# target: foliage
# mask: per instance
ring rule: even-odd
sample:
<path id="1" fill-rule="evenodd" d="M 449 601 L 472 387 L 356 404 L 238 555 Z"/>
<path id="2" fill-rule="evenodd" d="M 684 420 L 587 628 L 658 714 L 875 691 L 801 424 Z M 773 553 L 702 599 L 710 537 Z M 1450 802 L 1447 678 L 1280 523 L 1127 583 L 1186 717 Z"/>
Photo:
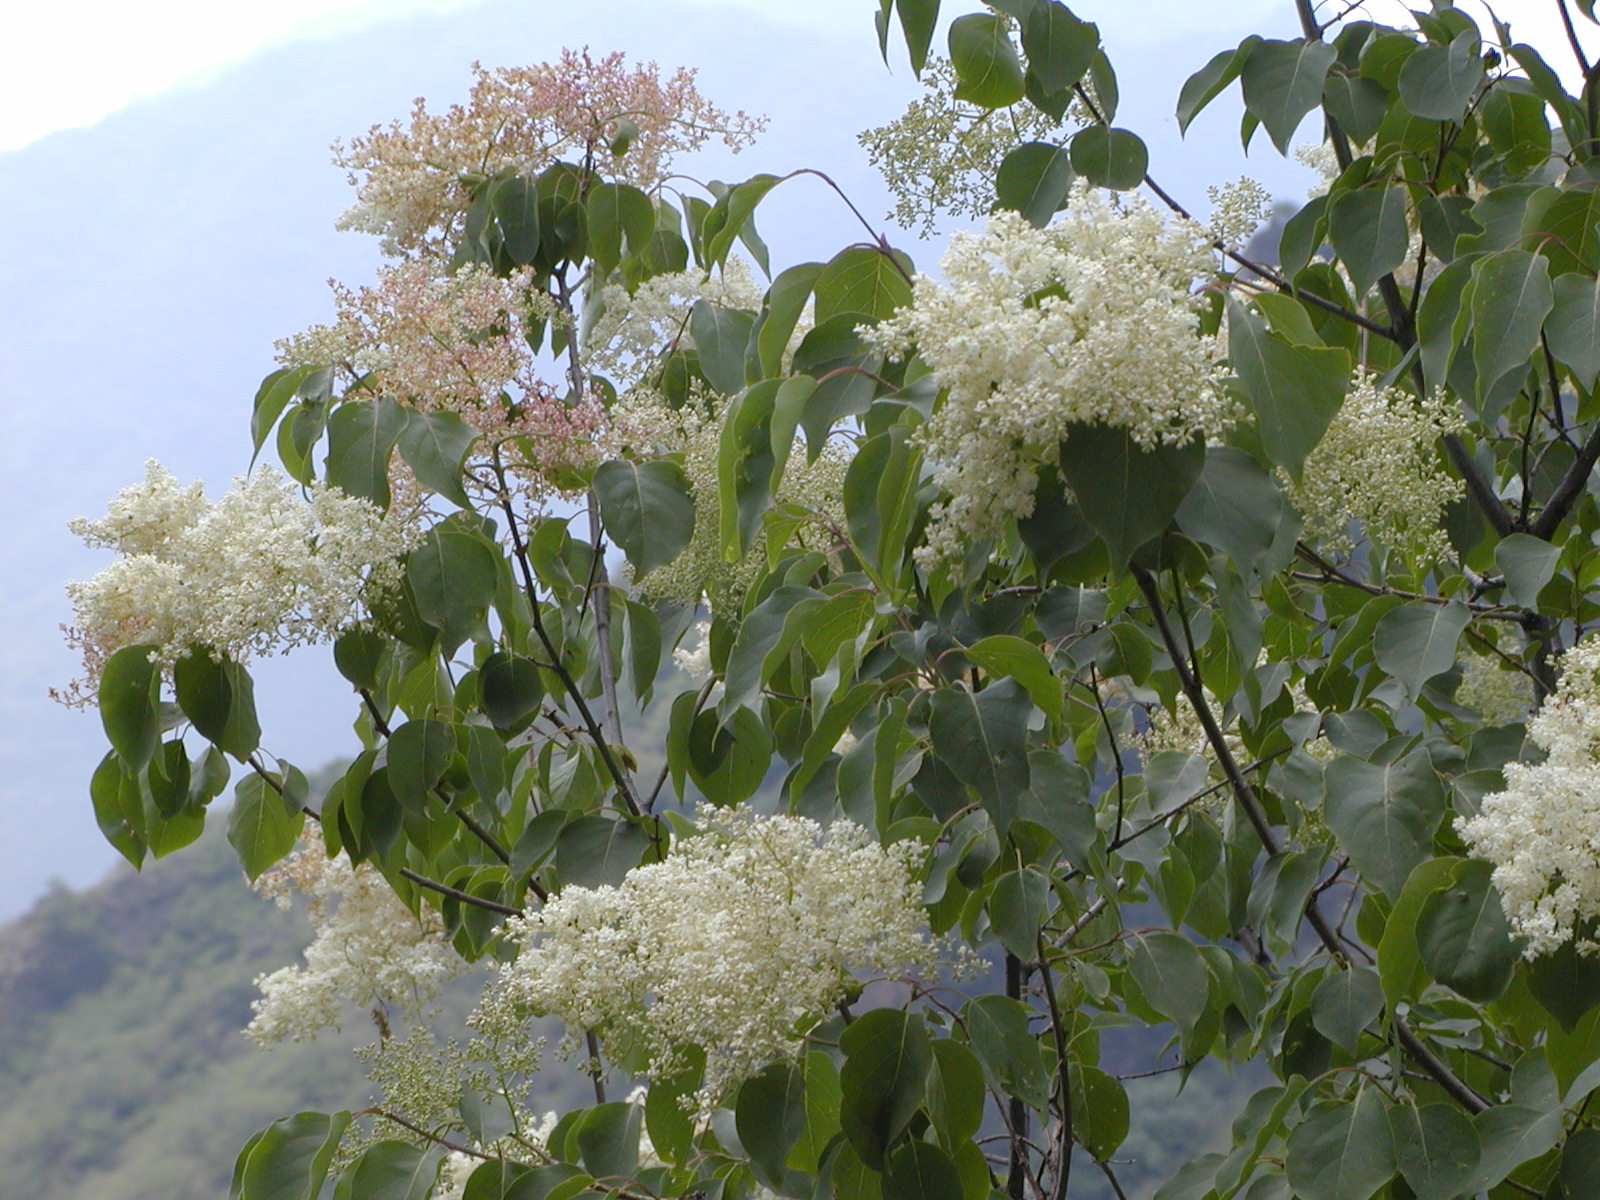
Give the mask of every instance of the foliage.
<path id="1" fill-rule="evenodd" d="M 1401 29 L 1347 15 L 1324 28 L 1300 1 L 1303 37 L 1225 48 L 1177 94 L 1182 127 L 1237 83 L 1246 146 L 1262 131 L 1280 153 L 1315 114 L 1337 173 L 1285 226 L 1275 268 L 1236 251 L 1236 213 L 1207 233 L 1154 181 L 1144 141 L 1116 123 L 1117 81 L 1094 28 L 1054 0 L 1007 0 L 948 26 L 954 101 L 993 111 L 1023 104 L 1075 130 L 1011 148 L 993 174 L 1000 217 L 952 249 L 948 285 L 919 276 L 882 235 L 776 273 L 758 300 L 712 284 L 685 298 L 683 271 L 724 272 L 736 247 L 770 269 L 754 219 L 775 175 L 689 194 L 653 167 L 714 112 L 692 92 L 598 72 L 557 143 L 459 153 L 520 103 L 534 131 L 561 115 L 555 68 L 363 144 L 360 220 L 426 278 L 336 327 L 293 339 L 257 398 L 251 430 L 301 483 L 335 485 L 416 530 L 395 571 L 364 564 L 359 621 L 341 621 L 333 656 L 354 690 L 362 752 L 317 806 L 296 769 L 260 750 L 245 668 L 218 637 L 176 659 L 150 639 L 102 649 L 100 706 L 112 745 L 92 788 L 106 836 L 134 863 L 192 841 L 234 758 L 244 770 L 229 828 L 253 877 L 306 837 L 382 876 L 408 911 L 395 920 L 502 971 L 469 1023 L 493 1041 L 550 1010 L 594 1023 L 567 1031 L 593 1074 L 595 1105 L 537 1120 L 516 1071 L 414 1121 L 395 1108 L 282 1117 L 240 1151 L 236 1197 L 605 1196 L 1064 1197 L 1091 1170 L 1114 1182 L 1131 1096 L 1103 1049 L 1121 1026 L 1160 1029 L 1180 1076 L 1209 1058 L 1268 1070 L 1223 1152 L 1193 1159 L 1158 1196 L 1344 1199 L 1581 1194 L 1595 1137 L 1586 1106 L 1600 1079 L 1600 1025 L 1585 819 L 1537 830 L 1562 850 L 1530 865 L 1515 836 L 1544 795 L 1587 817 L 1600 716 L 1561 669 L 1590 672 L 1597 534 L 1600 67 L 1573 97 L 1538 51 L 1442 2 Z M 833 981 L 763 1012 L 760 1066 L 686 1018 L 663 1022 L 671 1052 L 584 996 L 592 963 L 629 965 L 628 1019 L 725 1001 L 731 971 L 817 898 L 707 886 L 689 938 L 640 937 L 623 901 L 729 818 L 776 840 L 798 817 L 839 832 L 807 843 L 820 877 L 843 844 L 917 864 L 922 914 L 950 962 L 992 955 L 988 985 L 953 989 L 918 954 L 797 961 Z M 641 772 L 621 715 L 654 695 L 664 654 L 691 650 L 711 674 L 672 697 L 659 773 Z M 927 63 L 938 0 L 882 0 L 878 31 Z M 389 188 L 383 146 L 446 145 L 456 173 Z M 588 922 L 558 948 L 570 975 L 531 986 L 544 907 Z M 660 342 L 606 358 L 618 311 L 637 301 Z M 887 899 L 866 870 L 839 873 L 834 903 Z M 1530 686 L 1522 711 L 1483 679 L 1485 662 Z M 1530 706 L 1553 769 L 1522 765 Z M 797 471 L 831 453 L 844 467 L 797 486 Z M 704 646 L 677 646 L 708 599 Z M 608 543 L 626 555 L 632 586 L 610 579 Z M 631 1100 L 608 1098 L 617 1074 L 645 1081 Z"/>

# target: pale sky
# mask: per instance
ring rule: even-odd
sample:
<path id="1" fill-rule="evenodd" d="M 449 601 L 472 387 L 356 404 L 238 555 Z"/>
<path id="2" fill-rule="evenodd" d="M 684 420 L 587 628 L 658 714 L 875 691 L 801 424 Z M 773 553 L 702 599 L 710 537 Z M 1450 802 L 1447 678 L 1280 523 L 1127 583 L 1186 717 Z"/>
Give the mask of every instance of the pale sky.
<path id="1" fill-rule="evenodd" d="M 475 0 L 274 0 L 270 5 L 232 0 L 156 0 L 138 5 L 121 0 L 78 0 L 73 5 L 15 4 L 5 19 L 5 38 L 0 40 L 0 151 L 18 148 L 54 130 L 91 124 L 135 99 L 198 80 L 264 47 L 359 28 L 369 23 L 424 12 L 445 12 L 471 5 Z M 1081 0 L 1070 7 L 1125 45 L 1156 34 L 1165 37 L 1202 32 L 1214 19 L 1213 0 Z M 870 28 L 874 0 L 693 0 L 699 3 L 758 9 L 767 16 L 810 26 Z M 1542 47 L 1562 74 L 1569 72 L 1555 0 L 1516 0 L 1498 5 L 1502 14 L 1514 18 L 1517 36 Z M 1265 16 L 1290 11 L 1289 0 L 1232 0 L 1227 9 L 1235 21 L 1256 11 Z M 1400 0 L 1368 0 L 1372 18 L 1399 23 L 1406 16 Z M 1596 29 L 1579 18 L 1586 42 L 1600 44 Z M 1481 18 L 1482 3 L 1464 0 L 1461 6 Z M 565 0 L 527 0 L 531 16 L 543 5 Z M 958 11 L 966 6 L 958 2 L 946 6 Z"/>

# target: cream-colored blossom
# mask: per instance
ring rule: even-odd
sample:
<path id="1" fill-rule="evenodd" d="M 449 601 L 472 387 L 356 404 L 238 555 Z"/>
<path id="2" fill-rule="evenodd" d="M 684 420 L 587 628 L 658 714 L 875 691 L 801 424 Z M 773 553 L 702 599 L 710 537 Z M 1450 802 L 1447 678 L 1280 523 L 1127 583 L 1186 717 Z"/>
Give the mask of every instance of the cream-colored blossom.
<path id="1" fill-rule="evenodd" d="M 637 455 L 671 454 L 678 457 L 688 478 L 697 516 L 689 545 L 674 559 L 636 581 L 642 594 L 694 606 L 704 600 L 714 613 L 737 615 L 746 593 L 767 571 L 766 529 L 758 530 L 745 554 L 735 562 L 728 562 L 721 539 L 718 470 L 722 421 L 727 399 L 699 389 L 676 410 L 657 392 L 642 388 L 619 399 L 612 411 L 619 445 Z M 847 439 L 830 438 L 815 461 L 810 461 L 804 441 L 796 440 L 773 500 L 811 514 L 789 537 L 800 546 L 828 553 L 837 543 L 834 531 L 844 525 L 843 486 L 855 445 Z"/>
<path id="2" fill-rule="evenodd" d="M 1207 194 L 1214 208 L 1206 225 L 1214 239 L 1225 246 L 1244 246 L 1271 216 L 1271 195 L 1259 182 L 1244 176 L 1231 183 L 1207 188 Z"/>
<path id="3" fill-rule="evenodd" d="M 657 275 L 641 283 L 631 295 L 622 283 L 610 283 L 601 291 L 599 313 L 584 336 L 585 362 L 589 371 L 607 377 L 621 392 L 639 386 L 651 375 L 659 356 L 681 344 L 687 346 L 688 321 L 694 304 L 700 299 L 721 307 L 759 311 L 765 295 L 744 258 L 730 256 L 721 272 L 711 273 L 696 269 Z"/>
<path id="4" fill-rule="evenodd" d="M 688 1047 L 704 1048 L 707 1059 L 702 1101 L 710 1103 L 767 1062 L 797 1052 L 807 1031 L 841 1002 L 859 973 L 897 974 L 934 957 L 914 878 L 922 847 L 901 843 L 882 848 L 865 829 L 845 820 L 825 828 L 803 818 L 708 810 L 701 813 L 701 832 L 675 842 L 664 861 L 632 869 L 618 887 L 565 887 L 540 910 L 508 921 L 506 931 L 521 953 L 500 972 L 499 995 L 535 1013 L 557 1015 L 571 1031 L 594 1030 L 619 1054 L 638 1051 L 648 1059 L 652 1076 L 675 1068 Z"/>
<path id="5" fill-rule="evenodd" d="M 386 253 L 401 256 L 447 249 L 461 231 L 472 183 L 503 171 L 534 175 L 557 161 L 586 164 L 603 177 L 653 190 L 670 174 L 675 157 L 717 136 L 734 152 L 749 144 L 765 122 L 740 112 L 729 114 L 708 103 L 696 89 L 693 70 L 680 69 L 665 78 L 653 61 L 630 67 L 619 52 L 595 58 L 586 50 L 564 51 L 555 63 L 490 70 L 473 64 L 474 81 L 467 103 L 430 115 L 422 98 L 415 101 L 409 125 L 375 126 L 365 135 L 334 146 L 336 163 L 348 170 L 358 202 L 341 218 L 340 227 L 378 234 Z"/>
<path id="6" fill-rule="evenodd" d="M 959 79 L 949 59 L 930 56 L 920 77 L 925 93 L 894 121 L 862 132 L 858 138 L 897 202 L 889 218 L 927 238 L 932 233 L 941 210 L 956 216 L 983 217 L 995 207 L 995 176 L 1006 155 L 1022 143 L 1047 139 L 1065 125 L 1083 125 L 1091 119 L 1086 107 L 1075 98 L 1063 120 L 1057 121 L 1028 102 L 991 110 L 955 99 Z"/>
<path id="7" fill-rule="evenodd" d="M 710 622 L 698 621 L 693 628 L 694 644 L 692 649 L 679 646 L 673 650 L 672 657 L 675 666 L 686 674 L 696 684 L 702 684 L 713 675 L 710 640 Z"/>
<path id="8" fill-rule="evenodd" d="M 1448 542 L 1439 526 L 1445 508 L 1463 494 L 1462 485 L 1448 471 L 1435 450 L 1440 436 L 1464 427 L 1458 408 L 1441 390 L 1422 401 L 1399 388 L 1378 388 L 1376 375 L 1358 369 L 1342 405 L 1318 445 L 1306 459 L 1299 481 L 1281 474 L 1291 500 L 1305 518 L 1305 538 L 1331 554 L 1348 553 L 1353 547 L 1349 524 L 1358 521 L 1365 536 L 1385 546 L 1430 560 L 1448 553 Z"/>
<path id="9" fill-rule="evenodd" d="M 935 508 L 923 560 L 959 559 L 969 544 L 998 534 L 1007 520 L 1031 514 L 1040 467 L 1057 461 L 1061 442 L 1078 423 L 1123 429 L 1143 448 L 1217 436 L 1234 420 L 1234 406 L 1222 388 L 1209 341 L 1202 338 L 1191 286 L 1213 265 L 1206 233 L 1192 222 L 1170 222 L 1137 197 L 1108 200 L 1101 192 L 1075 187 L 1066 215 L 1040 230 L 1015 213 L 996 213 L 983 233 L 956 233 L 941 263 L 946 283 L 922 275 L 915 283 L 914 303 L 862 335 L 885 352 L 900 353 L 914 345 L 947 396 L 919 433 L 938 483 L 950 496 Z"/>
<path id="10" fill-rule="evenodd" d="M 214 504 L 206 504 L 199 483 L 185 487 L 152 459 L 143 482 L 119 492 L 102 521 L 74 520 L 70 528 L 89 545 L 119 551 L 123 556 L 89 579 L 67 585 L 74 614 L 67 641 L 83 654 L 83 675 L 61 697 L 76 704 L 92 694 L 105 659 L 123 646 L 149 644 L 168 666 L 191 645 L 202 644 L 238 661 L 330 639 L 362 620 L 368 596 L 399 581 L 399 559 L 416 535 L 397 510 L 386 516 L 367 501 L 315 484 L 308 498 L 271 466 L 262 466 Z"/>
<path id="11" fill-rule="evenodd" d="M 257 890 L 284 905 L 295 891 L 307 897 L 315 938 L 305 952 L 303 965 L 285 967 L 255 979 L 261 996 L 251 1004 L 255 1015 L 244 1032 L 259 1044 L 305 1039 L 338 1022 L 346 1002 L 367 1010 L 395 1008 L 413 1014 L 433 999 L 444 982 L 465 967 L 444 938 L 442 922 L 433 910 L 423 907 L 421 920 L 400 901 L 382 875 L 369 864 L 352 865 L 347 856 L 327 857 L 318 834 L 312 833 L 290 857 L 256 881 Z"/>
<path id="12" fill-rule="evenodd" d="M 1299 144 L 1294 148 L 1293 155 L 1297 161 L 1316 172 L 1320 179 L 1307 190 L 1308 198 L 1313 199 L 1325 195 L 1341 171 L 1334 148 L 1329 142 Z"/>
<path id="13" fill-rule="evenodd" d="M 1563 676 L 1558 688 L 1528 721 L 1528 738 L 1546 754 L 1542 762 L 1513 762 L 1504 768 L 1506 788 L 1485 797 L 1476 816 L 1458 821 L 1458 829 L 1474 854 L 1494 864 L 1493 881 L 1514 933 L 1527 940 L 1525 954 L 1530 958 L 1547 954 L 1569 942 L 1588 955 L 1600 954 L 1595 928 L 1600 921 L 1600 636 L 1588 636 L 1560 659 Z"/>

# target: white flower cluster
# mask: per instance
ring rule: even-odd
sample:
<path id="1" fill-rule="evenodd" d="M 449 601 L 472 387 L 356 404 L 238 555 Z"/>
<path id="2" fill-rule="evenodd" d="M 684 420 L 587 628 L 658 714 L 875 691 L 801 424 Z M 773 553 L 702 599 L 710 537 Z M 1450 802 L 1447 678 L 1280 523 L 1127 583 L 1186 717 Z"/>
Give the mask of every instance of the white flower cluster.
<path id="1" fill-rule="evenodd" d="M 1230 184 L 1207 187 L 1207 195 L 1214 206 L 1207 225 L 1216 241 L 1226 246 L 1245 246 L 1271 215 L 1271 195 L 1259 182 L 1243 176 Z"/>
<path id="2" fill-rule="evenodd" d="M 601 290 L 599 312 L 584 337 L 586 363 L 589 371 L 607 377 L 620 392 L 638 386 L 648 378 L 664 350 L 690 345 L 686 329 L 694 302 L 703 299 L 720 307 L 760 311 L 765 295 L 744 258 L 730 255 L 722 271 L 712 274 L 696 269 L 657 275 L 641 283 L 631 295 L 621 283 L 609 284 Z"/>
<path id="3" fill-rule="evenodd" d="M 1444 508 L 1462 495 L 1462 483 L 1451 476 L 1435 450 L 1440 436 L 1464 428 L 1457 406 L 1440 390 L 1422 401 L 1398 388 L 1379 388 L 1374 374 L 1358 370 L 1340 409 L 1318 445 L 1306 459 L 1299 482 L 1282 475 L 1290 498 L 1305 519 L 1305 537 L 1328 553 L 1341 554 L 1351 551 L 1350 521 L 1358 521 L 1366 537 L 1391 548 L 1428 560 L 1448 554 L 1448 542 L 1439 526 Z"/>
<path id="4" fill-rule="evenodd" d="M 995 176 L 1006 155 L 1022 143 L 1047 139 L 1064 124 L 1083 125 L 1093 119 L 1081 100 L 1074 99 L 1060 123 L 1028 102 L 993 110 L 965 104 L 954 97 L 960 80 L 950 60 L 935 56 L 928 59 L 920 79 L 926 94 L 911 104 L 899 118 L 885 125 L 866 130 L 857 137 L 897 201 L 890 219 L 926 238 L 933 232 L 940 210 L 959 216 L 980 217 L 989 213 L 995 204 Z"/>
<path id="5" fill-rule="evenodd" d="M 367 1010 L 392 1007 L 415 1014 L 436 996 L 443 983 L 463 969 L 463 962 L 442 936 L 442 922 L 434 911 L 423 906 L 421 920 L 402 903 L 379 872 L 368 864 L 352 865 L 347 856 L 326 857 L 319 835 L 312 831 L 293 855 L 257 880 L 256 889 L 286 907 L 293 891 L 309 897 L 309 917 L 317 935 L 304 954 L 304 966 L 288 966 L 255 979 L 261 996 L 251 1004 L 255 1015 L 244 1032 L 260 1045 L 306 1039 L 338 1021 L 346 1001 Z"/>
<path id="6" fill-rule="evenodd" d="M 1504 769 L 1506 788 L 1485 797 L 1477 815 L 1457 822 L 1459 831 L 1475 855 L 1494 863 L 1493 880 L 1514 933 L 1527 940 L 1525 955 L 1533 959 L 1572 941 L 1584 954 L 1600 954 L 1595 928 L 1600 919 L 1600 636 L 1587 637 L 1561 658 L 1562 682 L 1528 722 L 1528 738 L 1547 755 L 1540 763 L 1510 763 Z"/>
<path id="7" fill-rule="evenodd" d="M 731 564 L 725 556 L 721 538 L 718 463 L 726 398 L 698 391 L 676 410 L 658 393 L 643 388 L 620 398 L 612 410 L 619 445 L 637 455 L 673 454 L 679 457 L 689 481 L 696 516 L 690 544 L 672 561 L 636 581 L 643 594 L 693 606 L 704 600 L 713 612 L 737 614 L 747 592 L 767 571 L 766 530 L 758 531 L 744 556 Z M 843 486 L 854 451 L 854 442 L 833 437 L 814 462 L 809 461 L 805 443 L 797 438 L 774 496 L 775 503 L 808 511 L 813 517 L 790 534 L 792 542 L 828 553 L 836 543 L 833 530 L 844 526 Z"/>
<path id="8" fill-rule="evenodd" d="M 840 820 L 826 829 L 803 818 L 708 810 L 701 814 L 701 833 L 677 841 L 663 861 L 633 869 L 617 887 L 566 887 L 541 910 L 507 922 L 506 932 L 520 945 L 520 955 L 503 969 L 496 988 L 501 997 L 537 1014 L 556 1014 L 574 1031 L 595 1030 L 618 1052 L 643 1051 L 653 1075 L 675 1069 L 685 1048 L 699 1046 L 708 1055 L 701 1100 L 709 1104 L 771 1060 L 795 1053 L 808 1029 L 838 1006 L 860 972 L 893 973 L 932 962 L 933 952 L 914 876 L 922 848 L 905 842 L 882 848 L 862 827 Z"/>
<path id="9" fill-rule="evenodd" d="M 399 559 L 416 535 L 396 511 L 385 517 L 371 503 L 316 484 L 308 497 L 269 465 L 235 482 L 233 489 L 214 505 L 206 503 L 199 482 L 183 488 L 167 469 L 151 459 L 144 481 L 117 494 L 102 521 L 74 520 L 69 527 L 90 546 L 116 550 L 123 556 L 89 579 L 67 585 L 75 616 L 67 640 L 84 655 L 83 676 L 61 697 L 72 703 L 83 703 L 93 691 L 106 658 L 125 645 L 152 644 L 167 665 L 192 645 L 205 644 L 220 654 L 239 660 L 333 638 L 361 619 L 366 596 L 399 581 Z"/>
<path id="10" fill-rule="evenodd" d="M 682 671 L 698 686 L 713 676 L 710 640 L 710 623 L 702 620 L 693 626 L 694 648 L 690 649 L 681 645 L 673 650 L 672 657 L 675 666 Z"/>
<path id="11" fill-rule="evenodd" d="M 941 263 L 946 285 L 922 275 L 915 284 L 914 303 L 862 335 L 888 353 L 901 353 L 914 345 L 947 396 L 920 434 L 939 484 L 950 497 L 935 509 L 923 560 L 959 559 L 968 544 L 998 534 L 1008 518 L 1030 515 L 1040 466 L 1057 461 L 1060 444 L 1076 423 L 1122 428 L 1142 447 L 1216 437 L 1234 420 L 1234 406 L 1222 389 L 1210 342 L 1202 338 L 1191 287 L 1213 264 L 1205 230 L 1191 222 L 1169 222 L 1137 197 L 1108 201 L 1100 192 L 1076 186 L 1066 215 L 1040 230 L 1017 214 L 992 215 L 985 233 L 956 233 Z"/>

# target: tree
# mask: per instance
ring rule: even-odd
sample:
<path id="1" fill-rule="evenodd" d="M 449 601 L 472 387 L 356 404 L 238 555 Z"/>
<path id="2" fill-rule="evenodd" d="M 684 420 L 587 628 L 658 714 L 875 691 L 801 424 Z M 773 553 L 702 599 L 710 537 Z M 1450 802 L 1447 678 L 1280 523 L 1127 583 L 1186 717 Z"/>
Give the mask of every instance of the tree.
<path id="1" fill-rule="evenodd" d="M 1142 140 L 1116 123 L 1117 81 L 1093 27 L 1053 0 L 1008 0 L 950 23 L 947 65 L 930 57 L 938 0 L 884 0 L 878 26 L 936 86 L 904 122 L 866 135 L 902 187 L 996 210 L 983 232 L 953 237 L 936 281 L 875 231 L 829 260 L 769 271 L 753 215 L 772 188 L 828 185 L 815 171 L 681 191 L 671 156 L 714 135 L 742 145 L 757 124 L 618 56 L 479 74 L 467 105 L 375 131 L 340 151 L 359 188 L 344 224 L 380 235 L 394 262 L 369 289 L 336 291 L 337 321 L 286 341 L 251 414 L 255 452 L 272 442 L 289 480 L 263 468 L 215 506 L 156 467 L 82 534 L 124 556 L 74 593 L 86 675 L 112 744 L 91 789 L 105 834 L 134 863 L 191 842 L 238 762 L 229 832 L 249 876 L 312 894 L 320 933 L 306 964 L 264 979 L 256 1037 L 307 1035 L 352 997 L 379 1018 L 375 1109 L 283 1117 L 240 1152 L 235 1196 L 416 1197 L 628 1196 L 1067 1197 L 1087 1170 L 1114 1180 L 1129 1101 L 1097 1056 L 1105 1031 L 1131 1022 L 1167 1032 L 1174 1071 L 1212 1057 L 1269 1068 L 1226 1153 L 1188 1163 L 1160 1197 L 1592 1196 L 1599 1138 L 1586 1107 L 1600 1080 L 1600 792 L 1596 570 L 1600 349 L 1600 75 L 1574 32 L 1593 4 L 1559 2 L 1584 87 L 1574 97 L 1539 51 L 1443 2 L 1402 29 L 1296 4 L 1304 36 L 1224 49 L 1180 89 L 1181 126 L 1237 82 L 1246 144 L 1262 132 L 1283 153 L 1308 115 L 1323 122 L 1327 188 L 1288 221 L 1274 264 L 1240 249 L 1262 216 L 1259 189 L 1224 189 L 1204 226 L 1153 180 Z M 300 771 L 263 749 L 245 658 L 303 642 L 328 642 L 359 706 L 360 753 L 315 806 Z M 499 961 L 464 1049 L 389 1029 L 464 959 Z M 525 1104 L 539 1054 L 524 1021 L 555 1013 L 593 1074 L 595 1105 L 542 1119 Z M 625 711 L 661 692 L 671 718 L 663 746 L 630 745 Z M 610 1098 L 607 1076 L 643 1080 L 634 1097 Z"/>

